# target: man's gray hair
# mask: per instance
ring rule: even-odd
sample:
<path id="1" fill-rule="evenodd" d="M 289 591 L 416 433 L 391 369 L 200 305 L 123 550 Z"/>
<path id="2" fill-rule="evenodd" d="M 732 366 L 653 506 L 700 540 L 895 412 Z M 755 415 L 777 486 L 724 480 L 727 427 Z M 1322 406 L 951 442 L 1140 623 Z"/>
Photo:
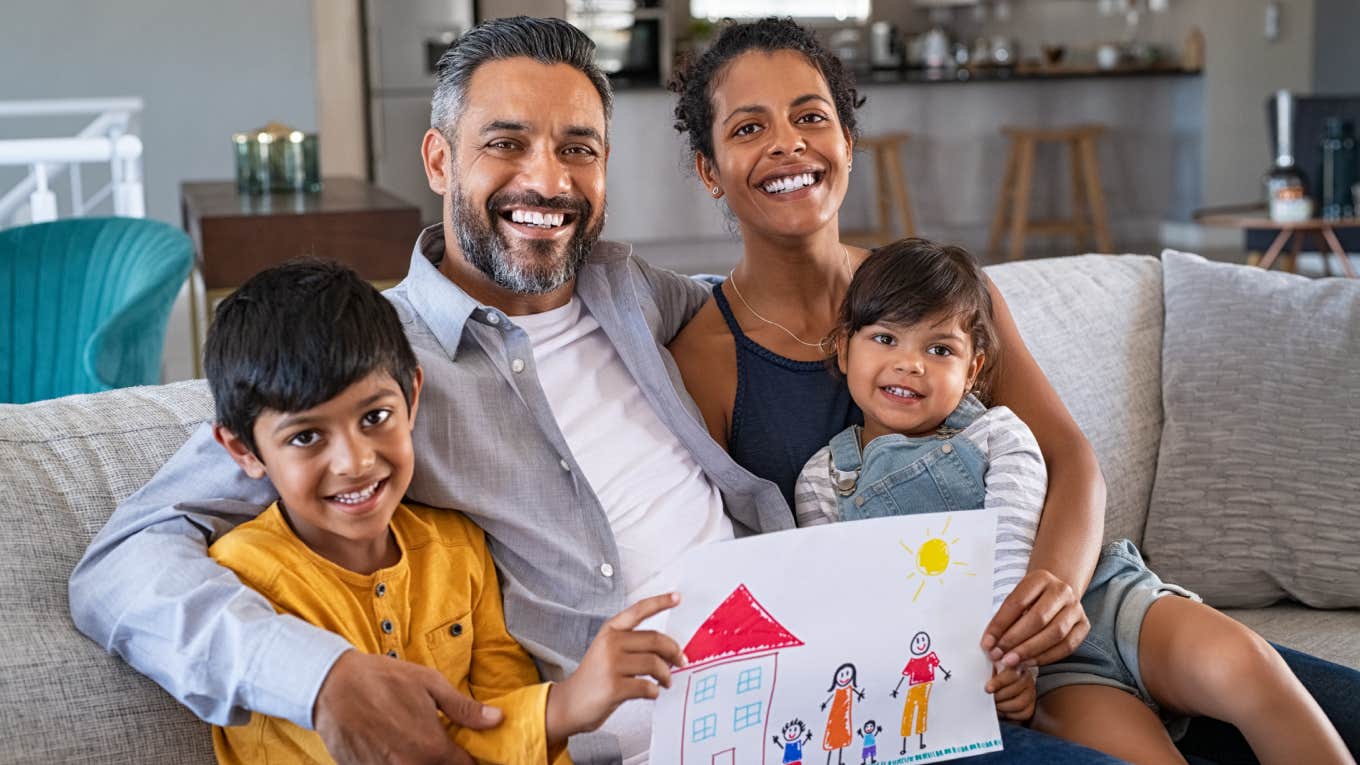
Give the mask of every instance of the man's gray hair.
<path id="1" fill-rule="evenodd" d="M 595 44 L 585 33 L 561 19 L 518 16 L 485 21 L 471 28 L 444 52 L 437 64 L 437 82 L 432 102 L 431 125 L 449 137 L 461 114 L 468 84 L 476 69 L 486 62 L 526 56 L 543 64 L 566 64 L 580 71 L 589 79 L 601 98 L 607 124 L 612 112 L 612 88 L 607 77 L 594 62 Z"/>

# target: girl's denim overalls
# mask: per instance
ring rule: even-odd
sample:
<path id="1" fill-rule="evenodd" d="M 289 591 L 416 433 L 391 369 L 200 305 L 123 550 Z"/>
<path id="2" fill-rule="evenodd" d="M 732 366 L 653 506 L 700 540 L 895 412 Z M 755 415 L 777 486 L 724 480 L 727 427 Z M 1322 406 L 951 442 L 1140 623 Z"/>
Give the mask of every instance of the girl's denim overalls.
<path id="1" fill-rule="evenodd" d="M 983 480 L 988 460 L 977 446 L 960 433 L 986 411 L 976 396 L 967 395 L 934 435 L 915 437 L 891 434 L 875 438 L 862 452 L 859 443 L 860 427 L 853 426 L 837 434 L 830 442 L 833 481 L 837 490 L 840 519 L 844 521 L 909 514 L 981 509 L 984 505 L 985 489 Z"/>

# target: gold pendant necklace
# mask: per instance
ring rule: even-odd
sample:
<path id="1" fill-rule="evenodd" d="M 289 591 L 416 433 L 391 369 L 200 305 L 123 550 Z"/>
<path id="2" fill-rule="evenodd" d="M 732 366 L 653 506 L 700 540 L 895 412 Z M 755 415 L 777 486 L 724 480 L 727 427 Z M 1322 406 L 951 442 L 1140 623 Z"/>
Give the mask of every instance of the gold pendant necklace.
<path id="1" fill-rule="evenodd" d="M 816 343 L 807 342 L 785 326 L 763 316 L 755 310 L 743 296 L 734 278 L 735 266 L 729 273 L 729 280 L 737 297 L 746 309 L 756 318 L 781 330 L 797 342 L 806 347 L 815 348 L 826 354 L 825 339 Z M 850 276 L 848 248 L 842 245 L 844 255 L 843 266 L 848 278 Z"/>

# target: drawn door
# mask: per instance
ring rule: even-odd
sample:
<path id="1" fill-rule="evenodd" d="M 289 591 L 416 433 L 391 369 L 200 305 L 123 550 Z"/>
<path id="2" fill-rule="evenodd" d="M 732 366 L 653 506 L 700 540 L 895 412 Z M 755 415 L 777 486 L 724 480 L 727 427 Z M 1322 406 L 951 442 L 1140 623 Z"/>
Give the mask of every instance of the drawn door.
<path id="1" fill-rule="evenodd" d="M 729 748 L 713 754 L 711 764 L 713 765 L 735 765 L 735 748 Z"/>

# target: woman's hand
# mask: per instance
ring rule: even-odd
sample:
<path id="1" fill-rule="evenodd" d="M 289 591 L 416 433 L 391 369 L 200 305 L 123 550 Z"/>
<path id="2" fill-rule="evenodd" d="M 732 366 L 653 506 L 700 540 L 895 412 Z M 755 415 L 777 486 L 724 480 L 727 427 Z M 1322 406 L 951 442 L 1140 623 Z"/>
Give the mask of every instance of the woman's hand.
<path id="1" fill-rule="evenodd" d="M 995 672 L 986 687 L 986 691 L 993 696 L 998 715 L 1003 719 L 1025 724 L 1033 717 L 1037 700 L 1036 672 L 1024 667 L 1016 668 L 1007 667 Z"/>
<path id="2" fill-rule="evenodd" d="M 671 637 L 656 631 L 639 631 L 635 629 L 644 620 L 679 603 L 678 593 L 668 593 L 640 600 L 604 623 L 576 671 L 563 681 L 552 686 L 547 701 L 545 725 L 550 747 L 565 740 L 569 735 L 597 729 L 622 702 L 639 698 L 656 699 L 661 687 L 670 688 L 671 668 L 682 666 L 686 663 L 680 647 Z"/>
<path id="3" fill-rule="evenodd" d="M 1046 569 L 1031 569 L 1005 600 L 984 631 L 982 646 L 992 660 L 1013 668 L 1027 661 L 1041 666 L 1057 661 L 1071 654 L 1082 643 L 1089 631 L 1090 625 L 1078 596 L 1068 584 Z"/>

